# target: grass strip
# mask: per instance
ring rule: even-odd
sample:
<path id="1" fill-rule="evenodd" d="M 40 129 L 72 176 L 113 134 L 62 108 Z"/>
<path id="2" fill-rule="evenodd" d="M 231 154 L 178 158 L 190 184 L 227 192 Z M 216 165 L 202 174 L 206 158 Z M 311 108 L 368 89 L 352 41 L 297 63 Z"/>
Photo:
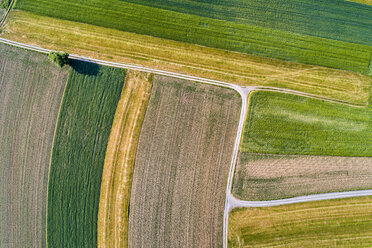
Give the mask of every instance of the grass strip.
<path id="1" fill-rule="evenodd" d="M 372 197 L 359 197 L 353 198 L 319 201 L 274 207 L 260 208 L 234 209 L 229 215 L 228 243 L 228 247 L 328 247 L 369 247 L 372 243 Z"/>
<path id="2" fill-rule="evenodd" d="M 16 8 L 42 15 L 100 26 L 130 32 L 223 49 L 309 64 L 341 69 L 367 74 L 372 51 L 370 27 L 372 23 L 370 7 L 341 1 L 336 4 L 331 0 L 325 1 L 329 4 L 315 4 L 306 0 L 298 1 L 289 0 L 287 4 L 272 4 L 276 14 L 264 17 L 263 23 L 280 23 L 271 16 L 277 16 L 278 20 L 285 20 L 288 15 L 287 30 L 282 30 L 272 25 L 266 27 L 253 24 L 250 20 L 242 22 L 200 16 L 191 11 L 187 13 L 181 13 L 174 10 L 166 10 L 163 5 L 156 7 L 116 0 L 54 0 L 50 1 L 40 0 L 18 0 Z M 349 39 L 365 36 L 363 45 L 335 39 L 319 37 L 318 31 L 325 27 L 324 34 L 333 33 L 337 36 L 346 32 L 345 36 Z M 309 34 L 296 33 L 294 29 L 303 30 L 309 22 L 314 23 Z M 293 20 L 292 15 L 305 16 L 311 13 L 314 15 L 302 20 Z M 265 2 L 262 6 L 258 6 L 262 12 L 270 12 L 266 9 L 271 5 Z M 237 14 L 228 4 L 222 3 L 233 15 Z M 345 9 L 339 11 L 329 6 L 339 7 L 346 4 Z M 354 32 L 348 33 L 344 30 L 352 30 L 357 26 L 361 27 Z M 299 6 L 298 13 L 287 13 L 292 10 Z M 352 17 L 358 21 L 353 22 L 348 19 Z M 288 24 L 298 22 L 292 27 Z M 196 3 L 189 1 L 190 6 Z M 253 21 L 259 18 L 252 16 Z M 318 14 L 323 9 L 328 10 Z M 216 11 L 210 12 L 217 15 Z M 252 9 L 248 5 L 246 9 Z M 222 12 L 221 16 L 226 16 Z"/>
<path id="3" fill-rule="evenodd" d="M 292 89 L 360 104 L 365 104 L 368 100 L 372 78 L 355 73 L 321 67 L 281 61 L 262 57 L 210 48 L 131 33 L 96 26 L 40 16 L 27 12 L 16 10 L 11 14 L 2 34 L 3 37 L 22 42 L 33 44 L 52 49 L 110 61 L 134 64 L 202 77 L 225 81 L 241 85 L 265 85 Z"/>
<path id="4" fill-rule="evenodd" d="M 100 200 L 98 216 L 98 247 L 104 248 L 117 247 L 127 247 L 127 235 L 131 179 L 137 145 L 142 124 L 151 90 L 151 74 L 128 70 L 122 92 L 115 115 L 107 147 L 102 177 Z"/>

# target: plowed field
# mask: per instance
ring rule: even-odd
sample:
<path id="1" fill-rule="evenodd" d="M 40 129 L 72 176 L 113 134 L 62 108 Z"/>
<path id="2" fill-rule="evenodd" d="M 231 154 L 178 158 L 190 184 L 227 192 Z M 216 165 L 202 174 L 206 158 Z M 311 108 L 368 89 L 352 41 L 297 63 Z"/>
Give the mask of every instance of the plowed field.
<path id="1" fill-rule="evenodd" d="M 129 247 L 222 247 L 223 217 L 226 181 L 239 119 L 240 107 L 240 97 L 232 90 L 168 78 L 155 76 L 153 86 L 138 145 L 133 177 L 130 204 L 128 239 Z"/>
<path id="2" fill-rule="evenodd" d="M 272 155 L 241 153 L 238 162 L 234 178 L 233 192 L 236 197 L 246 200 L 268 200 L 291 197 L 310 194 L 363 189 L 368 189 L 372 188 L 372 157 L 349 157 L 327 156 L 311 156 L 289 155 Z"/>
<path id="3" fill-rule="evenodd" d="M 67 69 L 60 70 L 48 61 L 46 56 L 11 47 L 0 45 L 0 186 L 0 247 L 45 247 L 46 221 L 46 204 L 49 166 L 54 134 L 59 109 L 68 73 Z"/>

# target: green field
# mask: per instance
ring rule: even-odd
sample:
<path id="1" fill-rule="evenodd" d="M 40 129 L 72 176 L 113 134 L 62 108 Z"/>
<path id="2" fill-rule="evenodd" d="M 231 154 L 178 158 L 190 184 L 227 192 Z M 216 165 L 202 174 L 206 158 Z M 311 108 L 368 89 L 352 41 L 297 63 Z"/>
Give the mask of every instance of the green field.
<path id="1" fill-rule="evenodd" d="M 354 198 L 311 202 L 274 207 L 262 208 L 237 209 L 232 211 L 229 216 L 228 243 L 228 247 L 286 247 L 290 248 L 299 247 L 323 247 L 327 248 L 334 247 L 371 247 L 372 241 L 372 197 L 360 197 Z"/>
<path id="2" fill-rule="evenodd" d="M 107 143 L 117 104 L 119 99 L 123 84 L 125 72 L 120 69 L 110 68 L 88 63 L 73 61 L 72 65 L 73 69 L 69 76 L 60 112 L 54 144 L 49 178 L 47 220 L 47 243 L 49 248 L 56 247 L 97 247 L 97 219 L 102 171 Z"/>
<path id="3" fill-rule="evenodd" d="M 371 22 L 371 10 L 369 6 L 346 2 L 340 2 L 331 5 L 332 0 L 324 1 L 324 5 L 319 4 L 315 7 L 305 0 L 299 1 L 286 1 L 279 4 L 265 2 L 263 6 L 255 1 L 246 1 L 238 0 L 231 2 L 223 1 L 215 5 L 198 1 L 164 1 L 160 2 L 142 1 L 142 5 L 127 1 L 111 0 L 68 1 L 56 0 L 51 1 L 37 0 L 18 0 L 16 8 L 38 14 L 137 33 L 202 45 L 298 62 L 318 65 L 354 71 L 367 74 L 372 51 L 372 47 L 363 44 L 371 45 L 371 33 L 369 29 Z M 275 9 L 270 15 L 269 7 Z M 297 15 L 298 19 L 288 18 Z M 295 12 L 287 13 L 289 8 Z M 300 17 L 307 13 L 306 18 Z M 158 7 L 144 6 L 153 5 Z M 176 9 L 181 12 L 172 11 Z M 345 42 L 351 41 L 356 43 Z"/>
<path id="4" fill-rule="evenodd" d="M 241 24 L 250 24 L 261 26 L 314 36 L 323 37 L 329 39 L 346 41 L 361 44 L 372 45 L 372 34 L 369 29 L 372 24 L 372 8 L 368 6 L 342 1 L 328 0 L 315 2 L 311 0 L 286 0 L 268 1 L 246 0 L 224 0 L 220 1 L 210 0 L 199 1 L 171 0 L 125 0 L 123 1 L 182 13 L 238 23 Z"/>
<path id="5" fill-rule="evenodd" d="M 343 104 L 328 102 L 316 99 L 276 92 L 258 91 L 251 94 L 249 98 L 250 106 L 244 129 L 240 148 L 242 152 L 285 154 L 328 155 L 351 156 L 372 156 L 372 128 L 371 115 L 372 111 L 371 107 L 354 107 Z"/>

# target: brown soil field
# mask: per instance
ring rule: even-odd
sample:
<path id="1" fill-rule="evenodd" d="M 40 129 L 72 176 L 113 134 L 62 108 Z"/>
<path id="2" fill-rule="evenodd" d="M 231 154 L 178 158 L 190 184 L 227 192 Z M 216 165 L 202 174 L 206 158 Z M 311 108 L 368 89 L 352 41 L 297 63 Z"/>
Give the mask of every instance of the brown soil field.
<path id="1" fill-rule="evenodd" d="M 348 157 L 326 156 L 309 156 L 287 155 L 271 155 L 240 153 L 236 168 L 233 185 L 233 193 L 235 197 L 245 200 L 268 200 L 292 197 L 302 195 L 320 193 L 365 189 L 372 189 L 372 157 Z"/>
<path id="2" fill-rule="evenodd" d="M 170 78 L 155 76 L 153 82 L 153 87 L 139 140 L 135 162 L 130 201 L 128 240 L 129 247 L 222 247 L 224 202 L 228 171 L 231 159 L 239 118 L 241 103 L 240 97 L 233 90 Z"/>
<path id="3" fill-rule="evenodd" d="M 3 45 L 0 45 L 0 169 L 0 247 L 46 247 L 46 211 L 48 178 L 50 159 L 56 123 L 69 68 L 59 69 L 48 61 L 47 56 Z"/>
<path id="4" fill-rule="evenodd" d="M 97 236 L 98 247 L 102 248 L 127 247 L 127 233 L 130 189 L 132 172 L 138 140 L 147 105 L 151 90 L 151 85 L 152 75 L 148 73 L 133 71 L 129 70 L 126 74 L 126 78 L 115 115 L 107 147 L 102 177 L 97 229 L 98 228 Z"/>

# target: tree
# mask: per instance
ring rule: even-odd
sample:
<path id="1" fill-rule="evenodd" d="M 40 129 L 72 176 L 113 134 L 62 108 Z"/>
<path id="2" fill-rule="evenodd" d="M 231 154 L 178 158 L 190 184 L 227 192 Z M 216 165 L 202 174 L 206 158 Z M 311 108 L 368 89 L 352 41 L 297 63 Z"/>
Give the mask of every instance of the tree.
<path id="1" fill-rule="evenodd" d="M 0 8 L 7 9 L 9 6 L 11 1 L 9 0 L 0 0 Z"/>
<path id="2" fill-rule="evenodd" d="M 69 64 L 69 60 L 68 58 L 69 54 L 64 52 L 50 52 L 48 55 L 49 60 L 54 63 L 61 68 L 66 64 Z"/>

